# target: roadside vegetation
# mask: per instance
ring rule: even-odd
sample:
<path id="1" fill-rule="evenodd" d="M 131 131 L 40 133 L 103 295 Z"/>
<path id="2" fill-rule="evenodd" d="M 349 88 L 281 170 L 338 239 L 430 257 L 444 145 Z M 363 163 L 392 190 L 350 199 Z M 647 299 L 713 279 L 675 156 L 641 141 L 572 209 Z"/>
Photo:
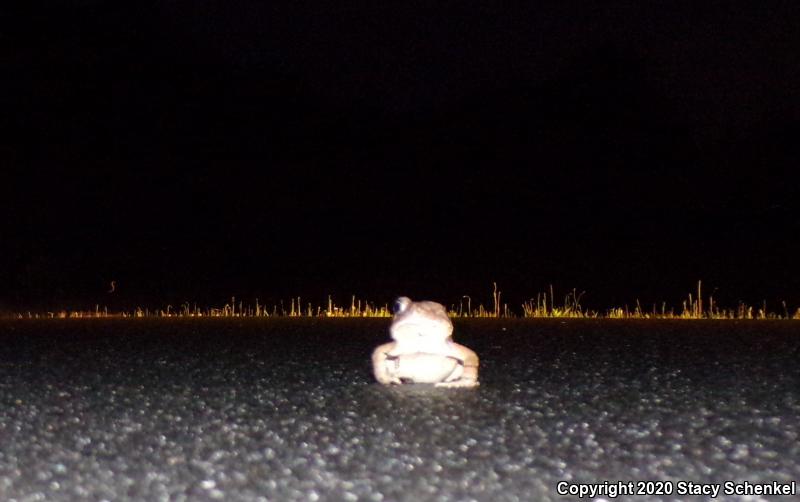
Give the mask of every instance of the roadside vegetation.
<path id="1" fill-rule="evenodd" d="M 702 282 L 698 281 L 696 291 L 688 294 L 679 307 L 669 306 L 664 302 L 644 308 L 637 299 L 633 305 L 613 307 L 603 311 L 588 310 L 580 304 L 584 293 L 574 289 L 561 297 L 557 297 L 551 285 L 548 291 L 539 293 L 516 307 L 503 302 L 502 293 L 495 282 L 487 306 L 467 295 L 462 296 L 457 304 L 447 305 L 450 316 L 456 318 L 593 318 L 620 319 L 716 319 L 725 320 L 748 319 L 800 319 L 800 308 L 790 311 L 783 301 L 776 312 L 768 310 L 766 302 L 756 306 L 741 303 L 734 307 L 719 305 L 712 296 L 703 296 Z M 391 317 L 392 313 L 389 304 L 378 304 L 351 296 L 349 304 L 339 305 L 329 295 L 325 305 L 316 305 L 297 297 L 271 305 L 262 305 L 257 298 L 250 304 L 233 297 L 223 305 L 212 307 L 203 307 L 187 302 L 175 306 L 169 305 L 154 309 L 138 307 L 130 311 L 113 312 L 98 303 L 93 310 L 65 310 L 42 312 L 18 312 L 10 316 L 17 318 L 94 318 L 117 317 L 144 318 L 243 317 Z"/>

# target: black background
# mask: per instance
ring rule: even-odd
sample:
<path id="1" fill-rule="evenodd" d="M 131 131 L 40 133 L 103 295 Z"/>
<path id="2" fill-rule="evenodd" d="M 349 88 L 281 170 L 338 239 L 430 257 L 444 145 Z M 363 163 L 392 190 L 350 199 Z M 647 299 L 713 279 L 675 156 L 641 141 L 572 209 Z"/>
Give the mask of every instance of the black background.
<path id="1" fill-rule="evenodd" d="M 793 2 L 572 2 L 538 2 L 527 6 L 480 2 L 334 2 L 81 2 L 57 2 L 23 13 L 5 12 L 0 40 L 0 154 L 3 219 L 0 240 L 0 310 L 153 306 L 189 302 L 220 304 L 232 297 L 268 303 L 295 296 L 323 304 L 328 293 L 347 304 L 351 294 L 383 303 L 400 294 L 452 303 L 467 294 L 488 304 L 496 280 L 511 308 L 553 284 L 558 294 L 586 290 L 583 305 L 594 308 L 666 301 L 675 307 L 703 278 L 705 291 L 732 308 L 737 302 L 800 305 L 797 184 L 798 148 L 798 9 Z"/>

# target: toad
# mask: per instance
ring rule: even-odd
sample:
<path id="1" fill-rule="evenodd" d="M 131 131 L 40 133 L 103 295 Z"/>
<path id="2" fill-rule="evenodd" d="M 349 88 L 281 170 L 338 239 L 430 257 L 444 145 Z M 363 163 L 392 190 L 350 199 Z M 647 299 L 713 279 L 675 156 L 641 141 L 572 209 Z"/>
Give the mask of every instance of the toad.
<path id="1" fill-rule="evenodd" d="M 443 305 L 429 301 L 414 302 L 406 297 L 400 297 L 395 301 L 394 316 L 390 329 L 390 335 L 394 341 L 378 346 L 373 352 L 372 357 L 373 369 L 376 380 L 383 384 L 429 383 L 441 387 L 470 387 L 479 386 L 478 373 L 479 359 L 476 353 L 470 349 L 454 342 L 452 337 L 453 325 Z"/>

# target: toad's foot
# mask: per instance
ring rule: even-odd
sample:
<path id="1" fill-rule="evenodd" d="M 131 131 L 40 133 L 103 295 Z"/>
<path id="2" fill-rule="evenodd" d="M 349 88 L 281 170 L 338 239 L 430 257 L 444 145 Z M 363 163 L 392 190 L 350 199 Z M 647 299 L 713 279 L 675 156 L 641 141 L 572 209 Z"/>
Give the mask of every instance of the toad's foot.
<path id="1" fill-rule="evenodd" d="M 439 387 L 460 388 L 467 388 L 479 386 L 478 375 L 478 360 L 476 355 L 471 351 L 462 346 L 458 346 L 461 350 L 461 354 L 467 356 L 468 360 L 466 365 L 460 367 L 461 371 L 452 375 L 450 379 L 435 384 Z"/>
<path id="2" fill-rule="evenodd" d="M 435 384 L 436 387 L 455 388 L 470 388 L 477 387 L 481 384 L 476 380 L 461 379 L 448 382 L 440 382 Z"/>

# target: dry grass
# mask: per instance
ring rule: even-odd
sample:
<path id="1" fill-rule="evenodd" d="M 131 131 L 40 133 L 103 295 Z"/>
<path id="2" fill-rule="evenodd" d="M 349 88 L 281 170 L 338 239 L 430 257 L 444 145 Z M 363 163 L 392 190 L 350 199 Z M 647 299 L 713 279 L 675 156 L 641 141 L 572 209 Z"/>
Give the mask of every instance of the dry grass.
<path id="1" fill-rule="evenodd" d="M 473 307 L 473 299 L 467 295 L 462 296 L 458 304 L 448 305 L 448 311 L 451 317 L 505 318 L 514 317 L 537 318 L 588 318 L 635 319 L 800 319 L 800 307 L 791 314 L 783 301 L 781 313 L 767 311 L 766 301 L 756 308 L 741 303 L 735 308 L 724 308 L 717 304 L 712 296 L 702 297 L 702 282 L 698 281 L 695 294 L 689 293 L 678 313 L 664 302 L 660 306 L 654 305 L 648 310 L 643 309 L 637 300 L 632 309 L 627 306 L 610 308 L 603 313 L 586 309 L 581 306 L 581 299 L 585 292 L 578 292 L 574 289 L 564 296 L 563 301 L 557 301 L 552 284 L 547 292 L 540 293 L 521 304 L 521 311 L 515 311 L 501 301 L 502 293 L 494 282 L 490 309 L 479 303 L 477 307 Z M 13 314 L 17 318 L 95 318 L 118 317 L 146 318 L 243 317 L 391 317 L 392 313 L 387 304 L 379 305 L 351 296 L 349 307 L 337 305 L 329 295 L 325 306 L 314 305 L 310 302 L 303 303 L 301 297 L 291 298 L 287 305 L 284 301 L 270 306 L 261 305 L 257 298 L 253 304 L 247 304 L 232 297 L 229 303 L 216 307 L 198 307 L 187 302 L 175 307 L 171 305 L 154 310 L 138 308 L 132 311 L 111 312 L 97 304 L 94 310 L 62 310 L 54 312 L 28 312 Z"/>

